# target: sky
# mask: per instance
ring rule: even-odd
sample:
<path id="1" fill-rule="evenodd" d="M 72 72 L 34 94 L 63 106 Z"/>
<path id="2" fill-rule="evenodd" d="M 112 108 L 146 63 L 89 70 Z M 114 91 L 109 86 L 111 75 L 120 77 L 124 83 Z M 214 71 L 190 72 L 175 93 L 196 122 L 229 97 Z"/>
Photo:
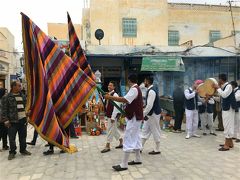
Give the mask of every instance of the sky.
<path id="1" fill-rule="evenodd" d="M 20 12 L 24 13 L 28 16 L 47 34 L 47 23 L 51 22 L 54 23 L 67 23 L 67 19 L 66 12 L 68 11 L 74 24 L 80 24 L 82 15 L 82 9 L 86 0 L 69 0 L 65 1 L 57 0 L 42 0 L 38 1 L 34 0 L 1 0 L 0 21 L 0 27 L 7 27 L 14 36 L 15 38 L 15 47 L 18 51 L 22 51 L 22 46 L 21 41 L 22 43 L 21 26 L 21 17 Z M 208 4 L 220 4 L 226 5 L 227 0 L 168 0 L 168 2 L 175 2 L 179 3 L 183 2 L 192 3 L 201 3 L 205 4 L 205 2 Z M 240 4 L 240 0 L 236 0 L 239 4 Z"/>

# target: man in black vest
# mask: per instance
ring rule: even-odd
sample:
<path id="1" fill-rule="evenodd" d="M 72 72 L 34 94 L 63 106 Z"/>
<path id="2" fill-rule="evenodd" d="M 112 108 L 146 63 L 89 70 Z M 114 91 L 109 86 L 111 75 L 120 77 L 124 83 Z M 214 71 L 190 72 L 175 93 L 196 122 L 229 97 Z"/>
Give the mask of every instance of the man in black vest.
<path id="1" fill-rule="evenodd" d="M 232 81 L 231 84 L 234 90 L 235 97 L 236 101 L 236 107 L 235 111 L 234 124 L 234 137 L 236 140 L 235 142 L 239 143 L 240 141 L 240 112 L 239 114 L 240 106 L 240 88 L 239 88 L 237 83 L 236 81 Z"/>
<path id="2" fill-rule="evenodd" d="M 147 87 L 146 100 L 146 106 L 143 113 L 144 115 L 144 122 L 142 132 L 142 146 L 144 146 L 144 145 L 147 140 L 151 135 L 152 133 L 156 145 L 155 149 L 148 154 L 152 155 L 160 154 L 160 112 L 161 114 L 160 101 L 159 96 L 157 90 L 154 88 L 153 83 L 153 77 L 146 77 L 144 81 L 145 87 Z"/>
<path id="3" fill-rule="evenodd" d="M 125 114 L 126 112 L 126 117 L 125 119 L 127 124 L 126 127 L 123 140 L 123 148 L 124 154 L 122 162 L 120 165 L 113 166 L 112 168 L 118 171 L 128 170 L 128 165 L 137 165 L 142 164 L 141 156 L 140 151 L 142 148 L 142 146 L 140 134 L 140 130 L 141 124 L 143 120 L 143 103 L 141 90 L 137 84 L 137 76 L 133 74 L 131 74 L 128 78 L 128 84 L 130 88 L 127 94 L 123 97 L 117 97 L 108 95 L 104 95 L 105 99 L 109 99 L 120 102 L 126 103 Z M 134 161 L 128 162 L 129 157 L 131 152 L 135 151 L 136 158 Z"/>
<path id="4" fill-rule="evenodd" d="M 184 91 L 185 99 L 185 104 L 186 122 L 186 128 L 187 132 L 186 139 L 188 139 L 193 136 L 194 137 L 201 137 L 195 133 L 197 132 L 199 118 L 198 115 L 198 95 L 197 86 L 203 82 L 202 80 L 196 80 L 193 85 L 194 86 L 190 87 Z"/>
<path id="5" fill-rule="evenodd" d="M 231 85 L 227 81 L 227 75 L 225 74 L 220 74 L 219 77 L 219 84 L 214 84 L 213 87 L 218 90 L 217 91 L 221 97 L 222 105 L 222 114 L 224 129 L 225 140 L 225 144 L 224 145 L 220 144 L 220 146 L 223 146 L 218 150 L 221 151 L 227 151 L 231 148 L 233 148 L 233 143 L 232 139 L 234 134 L 234 123 L 235 109 L 235 105 L 236 103 L 233 89 Z"/>
<path id="6" fill-rule="evenodd" d="M 121 148 L 123 147 L 122 142 L 123 144 L 123 141 L 121 137 L 120 133 L 117 128 L 117 119 L 119 112 L 116 107 L 114 107 L 112 103 L 107 100 L 106 101 L 105 110 L 105 114 L 107 118 L 108 122 L 108 127 L 107 142 L 105 147 L 101 152 L 101 153 L 105 153 L 110 151 L 110 144 L 112 141 L 114 136 L 117 141 L 118 139 L 120 144 L 116 147 L 116 149 Z M 115 91 L 115 88 L 116 86 L 114 81 L 110 81 L 108 85 L 108 94 L 112 96 L 118 97 L 118 95 Z"/>

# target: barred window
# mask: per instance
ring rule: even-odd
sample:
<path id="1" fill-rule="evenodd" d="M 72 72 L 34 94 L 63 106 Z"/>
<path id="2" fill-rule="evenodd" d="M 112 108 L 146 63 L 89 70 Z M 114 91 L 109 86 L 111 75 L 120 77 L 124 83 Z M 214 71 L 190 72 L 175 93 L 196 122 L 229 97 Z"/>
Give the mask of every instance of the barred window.
<path id="1" fill-rule="evenodd" d="M 178 46 L 179 44 L 179 39 L 180 39 L 179 35 L 179 31 L 168 31 L 168 45 L 171 46 Z"/>
<path id="2" fill-rule="evenodd" d="M 123 37 L 137 37 L 137 19 L 135 18 L 123 18 L 122 21 L 122 27 Z"/>
<path id="3" fill-rule="evenodd" d="M 209 36 L 209 42 L 213 42 L 218 40 L 221 39 L 221 32 L 219 31 L 210 31 Z"/>

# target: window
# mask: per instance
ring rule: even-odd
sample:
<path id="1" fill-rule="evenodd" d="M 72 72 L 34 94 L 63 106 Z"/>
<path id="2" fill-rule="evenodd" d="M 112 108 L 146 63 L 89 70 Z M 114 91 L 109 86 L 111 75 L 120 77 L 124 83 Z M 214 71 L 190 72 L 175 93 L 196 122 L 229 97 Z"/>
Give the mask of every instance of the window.
<path id="1" fill-rule="evenodd" d="M 178 46 L 179 44 L 179 31 L 168 31 L 168 45 L 171 46 Z"/>
<path id="2" fill-rule="evenodd" d="M 137 37 L 137 19 L 135 18 L 123 18 L 122 21 L 122 27 L 123 37 Z"/>
<path id="3" fill-rule="evenodd" d="M 221 32 L 219 31 L 210 31 L 209 37 L 209 41 L 212 42 L 216 41 L 220 39 L 221 39 Z"/>

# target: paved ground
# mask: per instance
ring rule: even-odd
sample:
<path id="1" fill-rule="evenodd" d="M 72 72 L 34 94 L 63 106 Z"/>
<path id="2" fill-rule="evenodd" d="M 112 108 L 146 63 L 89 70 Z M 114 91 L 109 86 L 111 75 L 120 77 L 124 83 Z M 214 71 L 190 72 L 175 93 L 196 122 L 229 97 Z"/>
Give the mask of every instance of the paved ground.
<path id="1" fill-rule="evenodd" d="M 109 153 L 103 154 L 100 153 L 105 143 L 105 135 L 95 137 L 84 135 L 79 139 L 71 141 L 78 146 L 79 152 L 72 154 L 60 154 L 58 149 L 55 150 L 55 154 L 51 156 L 43 156 L 42 153 L 46 148 L 44 146 L 45 142 L 39 138 L 35 147 L 28 147 L 28 150 L 32 152 L 32 156 L 28 157 L 23 157 L 19 153 L 13 161 L 7 161 L 8 152 L 0 152 L 0 179 L 3 180 L 7 179 L 12 180 L 18 179 L 23 180 L 37 179 L 50 180 L 71 179 L 88 180 L 107 179 L 118 180 L 144 179 L 151 180 L 188 180 L 192 179 L 196 180 L 201 179 L 207 180 L 236 179 L 240 180 L 240 144 L 236 144 L 234 149 L 227 152 L 218 152 L 218 143 L 222 143 L 223 137 L 222 133 L 218 133 L 218 137 L 210 136 L 185 140 L 185 133 L 177 134 L 169 132 L 163 132 L 162 135 L 161 149 L 162 155 L 149 156 L 147 152 L 151 151 L 154 144 L 152 138 L 148 141 L 142 154 L 143 160 L 143 165 L 129 167 L 128 171 L 118 172 L 114 172 L 111 166 L 119 163 L 122 156 L 122 151 L 113 149 Z M 28 140 L 30 141 L 33 129 L 29 128 Z M 114 141 L 113 146 L 118 144 Z M 130 157 L 134 157 L 132 153 Z"/>

